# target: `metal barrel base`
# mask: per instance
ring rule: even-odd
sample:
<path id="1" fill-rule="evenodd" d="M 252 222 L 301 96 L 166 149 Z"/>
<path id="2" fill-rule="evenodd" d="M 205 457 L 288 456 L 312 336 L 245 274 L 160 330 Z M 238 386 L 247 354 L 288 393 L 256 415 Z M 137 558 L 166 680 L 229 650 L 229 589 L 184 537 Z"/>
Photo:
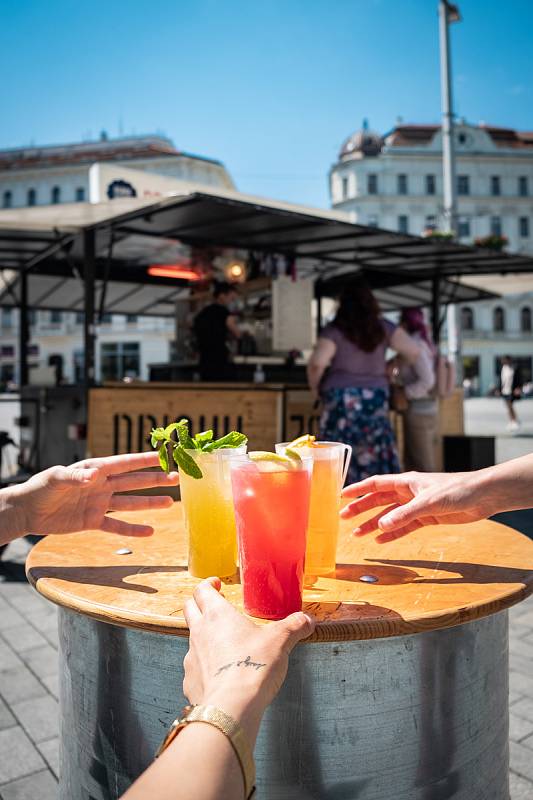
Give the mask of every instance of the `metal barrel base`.
<path id="1" fill-rule="evenodd" d="M 299 645 L 291 656 L 288 678 L 278 696 L 265 715 L 256 747 L 258 800 L 485 800 L 508 800 L 508 612 L 501 613 L 457 627 L 414 635 L 363 641 Z M 116 800 L 151 762 L 168 726 L 187 702 L 182 693 L 182 662 L 189 643 L 184 638 L 127 629 L 100 622 L 60 608 L 61 698 L 61 800 Z"/>

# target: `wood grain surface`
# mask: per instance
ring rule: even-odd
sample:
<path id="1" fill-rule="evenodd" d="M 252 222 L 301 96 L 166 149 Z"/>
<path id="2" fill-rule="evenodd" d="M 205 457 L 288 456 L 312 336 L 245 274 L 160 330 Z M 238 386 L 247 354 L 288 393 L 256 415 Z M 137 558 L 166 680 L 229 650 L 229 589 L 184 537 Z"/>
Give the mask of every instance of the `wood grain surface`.
<path id="1" fill-rule="evenodd" d="M 520 601 L 533 591 L 533 542 L 513 530 L 495 522 L 485 521 L 466 525 L 428 527 L 388 544 L 378 545 L 371 536 L 356 539 L 350 535 L 352 524 L 342 523 L 336 575 L 308 581 L 304 591 L 304 609 L 315 615 L 319 623 L 310 641 L 335 641 L 376 638 L 415 633 L 456 625 L 500 611 Z M 152 524 L 156 531 L 150 538 L 130 538 L 94 531 L 61 536 L 47 536 L 33 548 L 27 560 L 27 577 L 40 593 L 56 604 L 113 624 L 178 635 L 188 635 L 182 608 L 199 581 L 188 574 L 186 548 L 181 505 L 176 502 L 172 508 L 160 511 L 120 513 L 119 517 Z M 238 579 L 223 586 L 224 597 L 242 610 L 242 592 Z M 378 583 L 362 583 L 359 578 L 366 573 L 377 576 Z M 118 556 L 117 549 L 128 547 L 132 554 Z"/>

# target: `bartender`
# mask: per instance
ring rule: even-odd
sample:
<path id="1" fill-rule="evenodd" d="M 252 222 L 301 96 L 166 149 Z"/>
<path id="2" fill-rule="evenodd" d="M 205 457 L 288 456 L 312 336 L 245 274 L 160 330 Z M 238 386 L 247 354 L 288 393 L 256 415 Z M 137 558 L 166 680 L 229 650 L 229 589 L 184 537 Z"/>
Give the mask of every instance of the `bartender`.
<path id="1" fill-rule="evenodd" d="M 223 381 L 232 379 L 233 373 L 228 344 L 229 337 L 240 338 L 241 334 L 236 318 L 232 313 L 232 306 L 237 298 L 237 292 L 235 286 L 227 282 L 220 282 L 215 284 L 213 292 L 213 302 L 200 311 L 195 318 L 193 326 L 199 353 L 199 367 L 201 379 L 207 381 Z"/>

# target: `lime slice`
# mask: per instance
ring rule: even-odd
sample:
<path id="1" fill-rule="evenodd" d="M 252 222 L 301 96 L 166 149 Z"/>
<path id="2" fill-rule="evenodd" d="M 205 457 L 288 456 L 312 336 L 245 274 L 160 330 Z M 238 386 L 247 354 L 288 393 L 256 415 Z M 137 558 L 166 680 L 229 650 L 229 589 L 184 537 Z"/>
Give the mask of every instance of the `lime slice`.
<path id="1" fill-rule="evenodd" d="M 285 454 L 293 463 L 294 467 L 300 467 L 302 463 L 302 459 L 298 452 L 294 450 L 290 447 L 285 447 Z"/>
<path id="2" fill-rule="evenodd" d="M 307 446 L 312 446 L 316 439 L 315 435 L 306 434 L 299 437 L 290 443 L 290 448 L 294 449 L 295 448 Z"/>
<path id="3" fill-rule="evenodd" d="M 268 451 L 253 451 L 248 454 L 250 459 L 255 463 L 260 471 L 267 472 L 277 472 L 281 470 L 289 470 L 293 468 L 292 462 L 289 457 Z"/>

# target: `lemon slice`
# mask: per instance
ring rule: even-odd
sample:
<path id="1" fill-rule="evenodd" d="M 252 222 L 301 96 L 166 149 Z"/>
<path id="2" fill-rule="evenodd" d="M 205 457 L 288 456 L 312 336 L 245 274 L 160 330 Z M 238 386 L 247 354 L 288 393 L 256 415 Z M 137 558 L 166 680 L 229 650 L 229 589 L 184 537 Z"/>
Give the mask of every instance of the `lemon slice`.
<path id="1" fill-rule="evenodd" d="M 280 469 L 289 470 L 292 468 L 292 462 L 289 457 L 268 451 L 253 451 L 248 454 L 250 459 L 256 464 L 260 471 L 269 472 L 273 472 L 280 471 Z"/>
<path id="2" fill-rule="evenodd" d="M 302 459 L 298 452 L 290 447 L 285 447 L 285 454 L 293 463 L 294 467 L 300 467 L 302 463 Z"/>
<path id="3" fill-rule="evenodd" d="M 289 447 L 293 449 L 295 448 L 307 446 L 312 446 L 316 440 L 316 438 L 314 435 L 306 434 L 299 437 L 290 443 Z"/>

